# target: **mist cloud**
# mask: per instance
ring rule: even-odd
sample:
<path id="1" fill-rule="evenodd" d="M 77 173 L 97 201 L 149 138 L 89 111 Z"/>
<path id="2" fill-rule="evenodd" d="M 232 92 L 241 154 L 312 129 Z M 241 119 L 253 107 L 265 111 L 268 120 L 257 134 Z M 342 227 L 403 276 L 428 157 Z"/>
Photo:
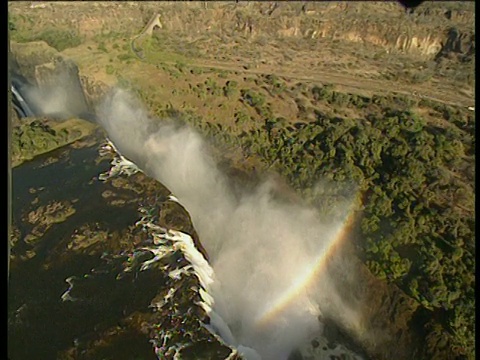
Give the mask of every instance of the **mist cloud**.
<path id="1" fill-rule="evenodd" d="M 140 103 L 126 92 L 117 89 L 108 97 L 98 110 L 99 121 L 122 154 L 133 161 L 148 174 L 167 186 L 189 212 L 193 223 L 208 254 L 217 279 L 211 288 L 215 302 L 214 309 L 228 324 L 235 338 L 234 346 L 246 346 L 254 349 L 265 359 L 286 359 L 292 349 L 319 329 L 318 314 L 337 311 L 343 306 L 341 297 L 337 294 L 331 278 L 325 275 L 311 286 L 300 290 L 293 301 L 267 323 L 259 327 L 257 321 L 304 273 L 308 273 L 328 247 L 335 234 L 347 216 L 348 206 L 341 206 L 343 213 L 338 219 L 323 219 L 315 209 L 302 204 L 283 203 L 273 197 L 272 182 L 267 180 L 255 189 L 238 196 L 233 193 L 226 178 L 209 155 L 206 144 L 200 135 L 192 129 L 185 126 L 178 126 L 174 122 L 151 119 Z M 357 316 L 353 310 L 349 310 L 352 318 Z"/>
<path id="2" fill-rule="evenodd" d="M 69 61 L 62 61 L 54 65 L 46 64 L 36 67 L 36 76 L 37 86 L 23 84 L 22 93 L 28 104 L 32 106 L 36 115 L 52 116 L 63 119 L 76 116 L 79 117 L 89 115 L 89 110 L 83 89 L 81 85 L 75 65 Z M 25 83 L 20 78 L 19 83 Z"/>

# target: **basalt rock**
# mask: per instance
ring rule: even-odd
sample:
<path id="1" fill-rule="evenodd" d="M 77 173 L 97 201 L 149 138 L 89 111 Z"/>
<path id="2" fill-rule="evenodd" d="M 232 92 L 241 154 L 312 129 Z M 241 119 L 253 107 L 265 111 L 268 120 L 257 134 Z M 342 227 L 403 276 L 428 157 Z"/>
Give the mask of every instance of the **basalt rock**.
<path id="1" fill-rule="evenodd" d="M 10 70 L 13 75 L 18 75 L 22 76 L 30 83 L 37 86 L 36 71 L 36 66 L 42 64 L 51 62 L 56 58 L 61 57 L 57 50 L 50 46 L 45 41 L 39 41 L 24 43 L 17 43 L 11 40 L 10 44 L 11 48 L 10 64 Z"/>
<path id="2" fill-rule="evenodd" d="M 470 32 L 460 32 L 457 28 L 453 27 L 448 30 L 445 43 L 441 45 L 442 47 L 441 51 L 436 55 L 436 60 L 442 59 L 440 58 L 445 57 L 452 59 L 456 58 L 457 59 L 464 62 L 468 61 L 472 61 L 475 53 L 475 34 Z"/>
<path id="3" fill-rule="evenodd" d="M 161 203 L 160 207 L 159 218 L 159 225 L 166 228 L 180 231 L 185 233 L 191 236 L 197 249 L 201 252 L 204 257 L 208 260 L 208 255 L 201 243 L 195 229 L 192 224 L 191 219 L 189 214 L 184 207 L 177 202 L 172 200 L 168 200 Z"/>

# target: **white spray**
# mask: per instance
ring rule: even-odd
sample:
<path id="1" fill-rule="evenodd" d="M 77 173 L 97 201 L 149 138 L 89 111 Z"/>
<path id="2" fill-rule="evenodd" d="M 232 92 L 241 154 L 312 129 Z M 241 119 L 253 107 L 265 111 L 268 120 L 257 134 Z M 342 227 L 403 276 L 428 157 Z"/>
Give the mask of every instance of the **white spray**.
<path id="1" fill-rule="evenodd" d="M 169 188 L 190 213 L 194 225 L 210 257 L 216 280 L 211 286 L 211 294 L 215 300 L 213 312 L 226 322 L 231 333 L 226 340 L 238 348 L 245 357 L 251 359 L 257 358 L 256 351 L 264 359 L 286 359 L 293 348 L 310 337 L 319 327 L 317 317 L 322 309 L 313 301 L 319 299 L 305 288 L 296 295 L 295 300 L 265 326 L 258 328 L 255 320 L 303 274 L 331 242 L 331 234 L 339 227 L 341 222 L 323 222 L 315 210 L 306 206 L 287 204 L 274 200 L 271 194 L 271 184 L 266 182 L 251 193 L 235 198 L 226 179 L 208 154 L 205 143 L 197 133 L 188 127 L 179 127 L 169 123 L 163 124 L 149 117 L 140 103 L 125 92 L 119 90 L 112 93 L 98 110 L 100 123 L 121 152 L 149 175 L 155 178 Z M 319 290 L 334 291 L 332 287 Z"/>

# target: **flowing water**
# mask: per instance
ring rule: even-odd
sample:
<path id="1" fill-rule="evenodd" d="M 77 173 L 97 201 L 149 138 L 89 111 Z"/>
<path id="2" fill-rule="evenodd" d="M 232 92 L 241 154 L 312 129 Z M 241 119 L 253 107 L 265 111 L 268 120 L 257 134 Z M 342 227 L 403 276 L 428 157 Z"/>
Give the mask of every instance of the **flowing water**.
<path id="1" fill-rule="evenodd" d="M 348 216 L 336 226 L 322 229 L 330 240 L 312 256 L 303 258 L 312 262 L 304 264 L 304 271 L 295 272 L 281 284 L 278 280 L 279 265 L 298 267 L 295 260 L 304 255 L 293 245 L 287 254 L 268 243 L 268 248 L 248 238 L 258 236 L 266 241 L 268 233 L 276 229 L 281 246 L 300 236 L 312 236 L 313 232 L 295 223 L 296 216 L 284 218 L 275 215 L 280 206 L 258 192 L 243 200 L 243 206 L 233 206 L 231 213 L 217 214 L 220 218 L 213 219 L 210 209 L 220 204 L 218 198 L 226 195 L 220 187 L 194 188 L 178 172 L 167 178 L 150 166 L 150 172 L 167 181 L 167 185 L 178 190 L 180 200 L 185 199 L 186 210 L 192 209 L 192 219 L 212 256 L 212 265 L 208 264 L 193 244 L 191 234 L 159 226 L 159 203 L 177 202 L 163 187 L 135 189 L 144 179 L 138 175 L 136 165 L 119 156 L 113 144 L 109 143 L 111 156 L 100 156 L 102 138 L 92 145 L 79 148 L 69 147 L 39 157 L 13 170 L 13 223 L 16 233 L 10 272 L 8 313 L 9 329 L 9 355 L 11 359 L 91 358 L 138 359 L 170 358 L 201 359 L 233 359 L 238 352 L 248 359 L 272 359 L 278 356 L 291 359 L 361 359 L 342 344 L 322 336 L 317 317 L 322 311 L 316 296 L 304 295 L 305 289 L 320 270 L 333 248 L 343 238 Z M 75 209 L 61 220 L 45 223 L 48 205 L 55 212 L 58 204 Z M 243 233 L 244 246 L 241 253 L 229 251 L 234 247 L 228 240 L 234 232 Z M 256 222 L 264 209 L 285 223 Z M 210 202 L 197 203 L 188 195 L 197 192 L 210 193 Z M 225 237 L 223 245 L 208 243 L 219 234 Z M 196 138 L 190 137 L 191 143 L 177 143 L 195 151 Z M 301 208 L 290 208 L 313 220 L 312 213 Z M 248 264 L 238 267 L 241 256 L 250 256 Z M 279 257 L 276 263 L 267 259 L 270 253 Z M 258 213 L 252 212 L 251 201 L 260 208 Z M 43 205 L 43 216 L 34 217 Z M 243 278 L 242 272 L 257 275 Z M 201 205 L 207 218 L 201 218 Z M 313 243 L 305 243 L 307 251 Z M 241 220 L 241 227 L 232 217 Z M 153 137 L 147 143 L 152 146 Z"/>
<path id="2" fill-rule="evenodd" d="M 158 204 L 152 203 L 152 198 L 167 199 L 165 188 L 160 185 L 156 186 L 140 177 L 135 178 L 112 171 L 112 156 L 100 157 L 102 145 L 97 141 L 93 146 L 76 149 L 69 147 L 37 158 L 13 169 L 13 220 L 16 241 L 13 247 L 9 285 L 8 315 L 9 329 L 9 355 L 11 359 L 74 359 L 78 358 L 151 359 L 162 358 L 169 350 L 174 356 L 178 342 L 168 340 L 169 336 L 195 350 L 188 358 L 225 359 L 232 352 L 209 332 L 206 327 L 199 328 L 199 313 L 194 311 L 194 296 L 182 296 L 192 288 L 200 287 L 188 263 L 199 263 L 200 252 L 192 250 L 191 237 L 167 238 L 163 256 L 158 256 L 161 245 L 151 243 L 157 229 L 153 222 L 139 222 L 146 215 L 142 210 L 152 213 Z M 65 202 L 73 204 L 75 214 L 46 227 L 35 222 L 32 214 L 43 208 Z M 197 346 L 188 346 L 189 334 L 182 334 L 188 330 L 196 335 L 191 340 Z M 185 318 L 178 323 L 167 322 L 181 316 Z M 167 293 L 173 295 L 166 301 L 159 301 Z M 136 323 L 136 315 L 144 321 L 143 325 Z M 106 234 L 103 238 L 94 241 L 98 234 Z M 31 234 L 38 234 L 37 238 L 27 240 Z M 122 186 L 114 181 L 125 180 Z M 141 189 L 140 185 L 145 185 L 149 191 Z M 156 328 L 161 323 L 162 331 Z M 160 345 L 156 345 L 156 336 Z"/>
<path id="3" fill-rule="evenodd" d="M 95 330 L 95 326 L 102 323 L 106 325 L 117 320 L 123 308 L 133 296 L 126 293 L 121 294 L 125 304 L 112 302 L 111 296 L 102 296 L 106 284 L 98 284 L 96 299 L 79 303 L 61 301 L 61 296 L 69 286 L 64 280 L 75 274 L 79 276 L 89 273 L 92 268 L 102 265 L 102 261 L 98 255 L 79 252 L 68 254 L 67 245 L 77 230 L 84 224 L 102 223 L 112 229 L 121 229 L 132 223 L 137 217 L 137 210 L 131 206 L 127 206 L 113 210 L 102 199 L 101 193 L 106 189 L 103 183 L 91 180 L 110 167 L 107 161 L 95 164 L 98 149 L 94 146 L 89 148 L 61 150 L 42 156 L 13 169 L 12 180 L 13 225 L 20 231 L 19 238 L 12 249 L 12 258 L 8 292 L 9 324 L 9 354 L 11 359 L 55 359 L 58 352 L 73 345 L 75 339 Z M 33 243 L 24 243 L 25 236 L 31 232 L 34 226 L 27 221 L 28 213 L 53 201 L 69 201 L 79 199 L 74 205 L 76 212 L 65 221 L 55 224 L 43 234 L 40 239 Z M 136 341 L 135 347 L 138 354 L 151 354 L 151 345 L 144 339 L 140 342 Z M 144 301 L 149 301 L 156 289 L 146 286 L 142 292 L 146 295 Z M 58 159 L 58 161 L 45 165 L 47 159 Z M 132 334 L 132 340 L 138 338 L 138 334 Z M 27 253 L 32 258 L 23 260 Z M 109 287 L 115 284 L 110 281 Z"/>

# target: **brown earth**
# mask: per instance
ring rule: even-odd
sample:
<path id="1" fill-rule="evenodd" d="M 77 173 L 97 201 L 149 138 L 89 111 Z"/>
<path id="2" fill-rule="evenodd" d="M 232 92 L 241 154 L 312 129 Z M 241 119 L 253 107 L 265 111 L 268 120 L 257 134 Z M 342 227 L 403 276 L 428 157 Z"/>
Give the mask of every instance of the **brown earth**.
<path id="1" fill-rule="evenodd" d="M 147 56 L 147 63 L 172 65 L 181 60 L 192 66 L 237 72 L 239 76 L 244 76 L 273 73 L 290 81 L 304 81 L 336 84 L 343 91 L 363 92 L 367 94 L 392 92 L 425 97 L 463 106 L 473 106 L 474 81 L 462 83 L 453 77 L 443 76 L 439 66 L 430 79 L 422 83 L 414 83 L 405 73 L 428 72 L 435 58 L 443 54 L 468 56 L 474 48 L 474 20 L 473 3 L 452 3 L 440 2 L 422 4 L 413 15 L 406 15 L 399 3 L 282 3 L 268 16 L 268 10 L 273 8 L 273 2 L 250 2 L 244 3 L 216 2 L 208 5 L 198 2 L 179 4 L 174 3 L 134 2 L 73 3 L 69 2 L 45 3 L 45 7 L 33 7 L 26 3 L 10 3 L 9 9 L 12 16 L 32 28 L 64 27 L 77 32 L 85 39 L 84 44 L 64 53 L 77 61 L 82 69 L 92 77 L 95 72 L 102 79 L 105 66 L 100 58 L 109 61 L 122 51 L 133 36 L 140 32 L 150 16 L 157 12 L 161 14 L 162 29 L 155 28 L 154 33 L 162 47 L 154 56 Z M 460 74 L 474 69 L 454 64 L 453 68 Z M 108 52 L 95 50 L 102 41 Z M 142 64 L 142 70 L 152 76 L 153 72 Z M 118 45 L 116 49 L 110 49 L 115 41 Z M 457 33 L 451 34 L 451 28 L 457 29 Z M 395 79 L 385 79 L 395 73 Z M 153 84 L 162 78 L 151 79 Z M 126 77 L 125 70 L 121 69 L 122 76 Z"/>

